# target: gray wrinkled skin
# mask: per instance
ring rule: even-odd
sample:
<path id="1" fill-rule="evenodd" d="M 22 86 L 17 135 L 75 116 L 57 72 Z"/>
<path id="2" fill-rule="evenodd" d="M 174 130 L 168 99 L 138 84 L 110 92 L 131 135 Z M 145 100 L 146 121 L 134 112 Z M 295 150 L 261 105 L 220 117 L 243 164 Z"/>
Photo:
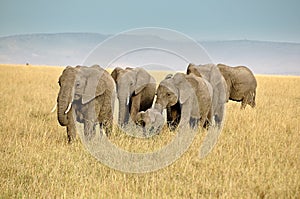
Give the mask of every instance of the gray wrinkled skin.
<path id="1" fill-rule="evenodd" d="M 189 64 L 187 70 L 187 74 L 188 74 L 192 73 L 205 79 L 211 84 L 213 90 L 212 105 L 212 113 L 214 120 L 214 121 L 217 125 L 221 125 L 222 122 L 224 118 L 225 106 L 225 104 L 228 100 L 227 90 L 227 86 L 226 82 L 219 69 L 216 65 L 212 64 L 198 65 L 193 64 Z"/>
<path id="2" fill-rule="evenodd" d="M 59 82 L 60 88 L 57 99 L 57 116 L 60 124 L 67 127 L 68 143 L 75 139 L 76 133 L 75 120 L 80 123 L 84 123 L 84 134 L 86 139 L 89 140 L 95 135 L 95 128 L 96 124 L 99 124 L 101 128 L 101 133 L 103 129 L 108 135 L 112 130 L 113 113 L 115 94 L 115 86 L 114 81 L 108 72 L 99 66 L 95 65 L 91 67 L 80 66 L 72 67 L 66 67 L 59 78 Z"/>
<path id="3" fill-rule="evenodd" d="M 251 106 L 253 109 L 256 105 L 255 98 L 256 98 L 256 94 L 257 82 L 255 77 L 250 69 L 244 66 L 239 66 L 233 67 L 222 64 L 218 64 L 217 66 L 225 79 L 227 84 L 227 96 L 228 94 L 230 100 L 234 101 L 241 102 L 241 109 L 245 109 L 247 104 Z"/>

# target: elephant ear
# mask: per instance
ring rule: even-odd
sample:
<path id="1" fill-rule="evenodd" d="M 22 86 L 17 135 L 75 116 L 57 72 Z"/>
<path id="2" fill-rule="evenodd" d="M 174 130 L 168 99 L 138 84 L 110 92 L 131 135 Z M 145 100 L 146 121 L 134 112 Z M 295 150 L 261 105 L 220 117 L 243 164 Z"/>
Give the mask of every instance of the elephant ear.
<path id="1" fill-rule="evenodd" d="M 174 82 L 179 92 L 178 91 L 179 96 L 179 100 L 180 104 L 182 104 L 186 102 L 190 97 L 193 91 L 191 91 L 191 85 L 189 83 L 186 78 L 186 75 L 182 73 L 178 73 L 173 76 Z"/>
<path id="2" fill-rule="evenodd" d="M 166 79 L 164 80 L 169 79 L 173 77 L 173 74 L 169 74 L 167 75 L 166 76 L 164 79 Z"/>
<path id="3" fill-rule="evenodd" d="M 150 80 L 153 78 L 150 75 L 145 69 L 141 68 L 137 68 L 135 69 L 136 73 L 136 83 L 134 91 L 136 95 L 137 94 L 139 93 L 148 85 L 150 84 L 148 83 L 156 83 L 154 82 L 156 81 L 152 82 L 154 80 Z"/>
<path id="4" fill-rule="evenodd" d="M 121 74 L 119 73 L 125 69 L 119 68 L 121 67 L 117 67 L 112 71 L 111 75 L 116 83 L 118 78 L 118 76 Z"/>
<path id="5" fill-rule="evenodd" d="M 202 69 L 198 68 L 200 67 L 194 64 L 190 63 L 188 66 L 186 74 L 190 75 L 188 74 L 193 74 L 199 77 L 203 77 L 203 75 L 202 75 L 200 70 Z"/>
<path id="6" fill-rule="evenodd" d="M 96 69 L 90 68 L 88 68 L 84 70 L 86 77 L 86 84 L 82 97 L 82 104 L 85 104 L 89 102 L 96 97 L 103 94 L 105 91 L 105 85 L 103 85 L 99 86 L 99 82 L 104 74 L 104 71 L 102 72 Z"/>
<path id="7" fill-rule="evenodd" d="M 199 77 L 202 77 L 201 72 L 200 74 L 199 70 L 196 69 L 198 68 L 193 67 L 191 72 L 195 75 Z"/>
<path id="8" fill-rule="evenodd" d="M 134 68 L 130 67 L 126 67 L 125 70 L 134 70 Z"/>

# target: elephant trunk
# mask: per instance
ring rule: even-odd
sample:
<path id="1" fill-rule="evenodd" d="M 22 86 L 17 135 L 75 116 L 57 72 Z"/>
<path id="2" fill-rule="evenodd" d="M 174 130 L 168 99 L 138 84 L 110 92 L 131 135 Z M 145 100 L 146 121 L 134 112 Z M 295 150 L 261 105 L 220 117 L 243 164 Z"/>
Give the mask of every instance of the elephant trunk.
<path id="1" fill-rule="evenodd" d="M 155 103 L 154 108 L 155 109 L 160 113 L 162 114 L 164 108 L 161 104 L 157 103 Z"/>
<path id="2" fill-rule="evenodd" d="M 168 100 L 163 98 L 159 95 L 158 94 L 154 105 L 154 109 L 155 109 L 160 113 L 162 114 L 164 109 L 167 108 L 168 102 Z"/>
<path id="3" fill-rule="evenodd" d="M 67 114 L 70 110 L 71 109 L 72 97 L 72 89 L 66 89 L 62 87 L 61 88 L 58 95 L 57 102 L 57 115 L 59 123 L 62 126 L 67 126 L 68 124 L 68 119 Z"/>
<path id="4" fill-rule="evenodd" d="M 127 124 L 129 119 L 129 114 L 130 98 L 126 96 L 120 96 L 119 101 L 119 111 L 118 124 L 122 126 Z"/>

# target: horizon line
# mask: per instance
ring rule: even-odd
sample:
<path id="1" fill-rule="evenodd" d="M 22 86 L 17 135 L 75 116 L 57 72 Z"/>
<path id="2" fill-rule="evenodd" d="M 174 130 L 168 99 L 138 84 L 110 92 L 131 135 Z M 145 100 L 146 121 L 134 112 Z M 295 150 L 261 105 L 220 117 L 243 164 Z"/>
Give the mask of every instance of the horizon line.
<path id="1" fill-rule="evenodd" d="M 114 34 L 110 33 L 92 32 L 42 32 L 35 32 L 33 33 L 19 33 L 7 35 L 0 35 L 0 39 L 12 37 L 24 36 L 39 35 L 47 35 L 66 34 L 92 34 L 101 35 L 107 37 L 114 36 L 112 35 L 116 35 L 119 33 Z M 204 40 L 194 39 L 194 38 L 190 36 L 192 38 L 196 41 L 199 42 L 221 42 L 240 41 L 249 41 L 260 42 L 279 43 L 300 44 L 300 41 L 281 41 L 269 40 L 251 39 L 246 38 L 242 39 L 202 39 Z"/>

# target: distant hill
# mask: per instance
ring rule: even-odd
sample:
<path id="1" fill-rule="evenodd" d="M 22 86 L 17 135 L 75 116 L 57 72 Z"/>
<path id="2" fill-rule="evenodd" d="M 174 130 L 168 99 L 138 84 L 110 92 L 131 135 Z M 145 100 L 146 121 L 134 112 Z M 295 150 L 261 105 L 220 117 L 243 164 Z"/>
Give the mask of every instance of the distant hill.
<path id="1" fill-rule="evenodd" d="M 56 34 L 36 34 L 20 35 L 5 37 L 0 38 L 0 63 L 10 63 L 23 64 L 27 63 L 41 65 L 75 65 L 81 63 L 83 58 L 95 45 L 104 40 L 107 36 L 99 34 L 87 33 L 60 33 Z"/>
<path id="2" fill-rule="evenodd" d="M 215 64 L 216 63 L 222 63 L 230 65 L 245 65 L 250 67 L 255 73 L 260 74 L 279 74 L 300 75 L 300 43 L 269 42 L 262 41 L 240 40 L 234 41 L 223 41 L 203 42 L 201 43 L 210 54 Z"/>
<path id="3" fill-rule="evenodd" d="M 93 33 L 59 33 L 55 34 L 39 34 L 19 35 L 4 37 L 0 37 L 0 63 L 19 64 L 24 64 L 26 63 L 38 65 L 57 65 L 61 66 L 81 64 L 87 55 L 95 46 L 109 37 L 108 35 Z M 199 42 L 206 50 L 214 63 L 222 63 L 230 65 L 246 65 L 257 74 L 273 74 L 296 75 L 300 75 L 300 43 L 270 42 L 246 40 L 235 40 L 233 41 L 203 41 Z M 152 44 L 158 44 L 163 42 L 172 48 L 189 48 L 189 44 L 183 44 L 178 41 L 171 40 L 166 42 L 164 39 L 154 36 L 140 36 L 129 35 L 124 37 L 122 42 L 106 48 L 112 48 L 105 51 L 101 51 L 101 55 L 105 56 L 109 56 L 111 52 L 118 52 L 118 45 L 123 47 L 129 45 L 133 46 L 140 42 Z M 177 70 L 185 70 L 185 65 L 174 60 L 173 67 Z M 142 63 L 143 59 L 151 59 L 145 54 L 138 54 L 139 63 Z M 97 60 L 95 56 L 94 61 L 101 65 L 107 60 Z M 157 55 L 162 60 L 167 58 L 165 54 Z M 159 69 L 164 68 L 164 66 L 157 65 L 155 69 Z M 193 54 L 192 49 L 188 53 Z M 147 64 L 148 69 L 150 64 Z"/>

